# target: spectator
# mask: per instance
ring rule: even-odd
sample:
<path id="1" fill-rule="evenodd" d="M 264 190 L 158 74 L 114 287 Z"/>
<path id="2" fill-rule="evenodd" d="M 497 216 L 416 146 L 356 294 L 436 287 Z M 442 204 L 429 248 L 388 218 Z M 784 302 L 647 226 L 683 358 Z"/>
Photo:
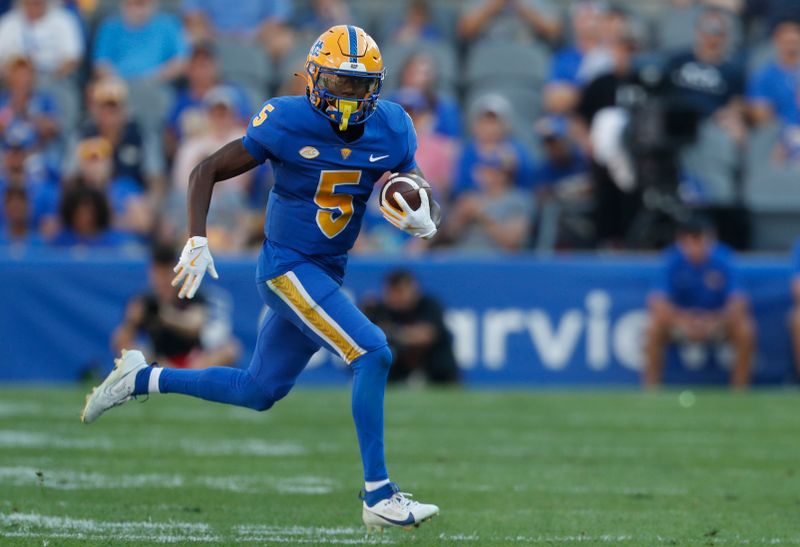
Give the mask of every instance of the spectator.
<path id="1" fill-rule="evenodd" d="M 0 133 L 4 132 L 8 125 L 25 123 L 31 125 L 35 130 L 37 146 L 41 147 L 59 135 L 59 126 L 57 108 L 54 100 L 48 93 L 35 89 L 35 74 L 31 59 L 27 57 L 12 57 L 8 62 L 4 76 L 5 89 L 0 90 Z"/>
<path id="2" fill-rule="evenodd" d="M 560 36 L 561 28 L 557 9 L 554 4 L 548 0 L 472 0 L 463 8 L 458 25 L 459 34 L 465 41 L 474 42 L 481 40 L 510 42 L 530 42 L 537 40 L 549 43 L 554 41 Z"/>
<path id="3" fill-rule="evenodd" d="M 233 89 L 223 86 L 218 86 L 209 91 L 204 98 L 207 129 L 187 139 L 178 150 L 174 165 L 172 191 L 167 207 L 170 212 L 168 222 L 172 225 L 171 234 L 179 235 L 176 231 L 185 228 L 186 198 L 190 173 L 199 162 L 226 144 L 236 139 L 240 139 L 245 130 L 236 113 L 236 94 Z M 247 228 L 251 215 L 242 212 L 246 210 L 246 196 L 253 179 L 253 172 L 248 172 L 233 178 L 216 187 L 209 215 L 208 237 L 215 247 L 232 251 L 243 249 L 248 236 Z"/>
<path id="4" fill-rule="evenodd" d="M 177 294 L 171 283 L 174 273 L 172 268 L 177 259 L 173 250 L 168 247 L 158 246 L 153 251 L 149 272 L 150 287 L 148 291 L 130 300 L 126 307 L 124 320 L 113 333 L 112 344 L 115 352 L 136 346 L 138 336 L 143 333 L 149 342 L 151 359 L 158 361 L 159 365 L 181 368 L 204 368 L 234 364 L 240 355 L 240 344 L 231 334 L 230 318 L 213 314 L 209 302 L 201 292 L 192 299 L 178 299 Z"/>
<path id="5" fill-rule="evenodd" d="M 435 123 L 434 130 L 440 134 L 460 139 L 462 133 L 461 122 L 461 112 L 458 104 L 454 99 L 443 94 L 438 90 L 439 82 L 434 59 L 428 54 L 423 52 L 418 52 L 408 57 L 401 70 L 400 79 L 400 90 L 413 89 L 424 93 L 435 114 Z M 393 100 L 396 95 L 392 94 L 388 99 Z"/>
<path id="6" fill-rule="evenodd" d="M 738 0 L 671 0 L 665 4 L 664 11 L 657 21 L 656 35 L 658 44 L 661 49 L 667 51 L 679 51 L 691 48 L 695 40 L 694 31 L 698 19 L 707 9 L 712 9 L 725 18 L 729 36 L 726 46 L 728 52 L 735 50 L 740 44 L 742 36 L 741 19 L 742 2 Z"/>
<path id="7" fill-rule="evenodd" d="M 633 69 L 633 58 L 641 43 L 638 35 L 629 28 L 616 40 L 610 46 L 613 64 L 612 71 L 594 79 L 583 89 L 576 111 L 577 130 L 587 149 L 593 153 L 590 169 L 592 176 L 594 200 L 594 221 L 596 238 L 601 245 L 617 245 L 626 239 L 632 222 L 641 208 L 641 195 L 632 188 L 623 191 L 613 177 L 609 166 L 601 151 L 589 144 L 589 134 L 599 134 L 599 127 L 595 127 L 595 120 L 599 112 L 610 113 L 613 109 L 625 116 L 630 98 L 641 95 L 641 86 L 637 72 Z M 632 165 L 630 175 L 633 176 Z"/>
<path id="8" fill-rule="evenodd" d="M 172 15 L 157 11 L 156 0 L 122 0 L 120 14 L 108 17 L 100 24 L 94 45 L 93 60 L 96 76 L 101 77 L 116 76 L 127 80 L 138 79 L 147 79 L 170 82 L 183 74 L 187 49 L 180 21 Z"/>
<path id="9" fill-rule="evenodd" d="M 79 64 L 84 51 L 84 41 L 78 20 L 75 16 L 49 0 L 19 0 L 18 5 L 0 19 L 0 64 L 4 64 L 12 57 L 26 56 L 32 59 L 37 71 L 41 74 L 53 77 L 63 77 L 72 75 Z"/>
<path id="10" fill-rule="evenodd" d="M 114 168 L 114 177 L 126 177 L 134 180 L 144 188 L 156 192 L 160 191 L 161 184 L 162 162 L 159 149 L 153 139 L 144 135 L 136 122 L 131 119 L 127 107 L 127 87 L 123 81 L 115 78 L 107 78 L 95 82 L 89 89 L 90 102 L 89 107 L 91 118 L 82 129 L 80 137 L 85 138 L 101 136 L 107 140 L 113 148 Z"/>
<path id="11" fill-rule="evenodd" d="M 54 246 L 61 247 L 77 247 L 100 248 L 119 247 L 126 243 L 130 240 L 119 232 L 112 229 L 112 214 L 106 196 L 97 189 L 85 187 L 76 187 L 67 190 L 63 193 L 60 209 L 62 227 L 60 232 L 49 242 Z"/>
<path id="12" fill-rule="evenodd" d="M 431 185 L 438 201 L 447 202 L 450 194 L 458 151 L 458 142 L 455 138 L 437 133 L 434 129 L 436 119 L 432 107 L 425 94 L 413 88 L 409 88 L 398 91 L 393 98 L 403 107 L 412 119 L 417 135 L 418 148 L 415 158 L 427 180 Z"/>
<path id="13" fill-rule="evenodd" d="M 568 118 L 552 115 L 539 120 L 535 127 L 536 132 L 541 141 L 543 153 L 541 160 L 534 170 L 533 183 L 538 193 L 548 193 L 554 190 L 560 183 L 573 180 L 577 177 L 587 174 L 589 165 L 580 147 L 571 139 Z"/>
<path id="14" fill-rule="evenodd" d="M 646 337 L 644 382 L 646 387 L 655 387 L 661 383 L 664 363 L 664 355 L 668 345 L 674 341 L 686 341 L 692 343 L 711 343 L 726 339 L 733 345 L 734 355 L 731 383 L 734 387 L 743 388 L 749 384 L 755 344 L 755 328 L 751 318 L 747 300 L 737 282 L 731 249 L 717 241 L 709 224 L 702 218 L 693 218 L 679 226 L 676 243 L 665 252 L 660 286 L 650 297 L 648 302 L 650 321 Z"/>
<path id="15" fill-rule="evenodd" d="M 474 175 L 478 185 L 476 189 L 458 196 L 450 209 L 444 231 L 444 237 L 454 242 L 457 249 L 473 252 L 513 252 L 521 250 L 526 244 L 530 233 L 534 207 L 534 200 L 531 192 L 514 187 L 516 159 L 513 155 L 507 155 L 499 150 L 490 156 L 482 158 L 474 167 Z"/>
<path id="16" fill-rule="evenodd" d="M 696 30 L 696 42 L 694 50 L 676 54 L 667 62 L 665 70 L 664 92 L 673 104 L 686 108 L 700 121 L 713 117 L 713 121 L 726 131 L 734 141 L 739 142 L 744 138 L 743 110 L 741 98 L 744 91 L 743 73 L 740 66 L 726 59 L 729 35 L 728 22 L 724 14 L 716 10 L 710 9 L 703 12 L 698 20 Z"/>
<path id="17" fill-rule="evenodd" d="M 434 18 L 431 2 L 427 0 L 411 0 L 407 2 L 402 20 L 397 25 L 390 29 L 389 34 L 391 42 L 398 44 L 418 44 L 425 41 L 438 41 L 444 38 L 443 34 Z"/>
<path id="18" fill-rule="evenodd" d="M 513 158 L 514 170 L 514 184 L 519 187 L 532 187 L 532 169 L 530 157 L 521 142 L 511 135 L 510 124 L 512 109 L 510 103 L 502 95 L 490 94 L 479 98 L 472 106 L 470 116 L 472 123 L 472 139 L 468 140 L 462 151 L 457 170 L 453 193 L 456 194 L 477 188 L 475 168 L 485 158 L 493 159 L 501 155 Z"/>
<path id="19" fill-rule="evenodd" d="M 111 145 L 104 137 L 92 137 L 79 142 L 77 150 L 78 175 L 68 185 L 95 189 L 103 193 L 108 200 L 111 210 L 114 228 L 121 232 L 142 237 L 148 235 L 153 223 L 153 210 L 142 188 L 136 181 L 123 175 L 115 177 Z"/>
<path id="20" fill-rule="evenodd" d="M 205 42 L 197 44 L 193 47 L 187 66 L 186 77 L 186 86 L 179 91 L 167 119 L 165 138 L 168 157 L 173 156 L 180 140 L 186 135 L 192 133 L 203 125 L 205 117 L 203 98 L 211 89 L 221 84 L 217 61 L 212 43 Z M 227 87 L 232 88 L 236 95 L 236 114 L 243 123 L 248 122 L 252 112 L 250 102 L 244 91 L 234 84 L 224 83 Z"/>
<path id="21" fill-rule="evenodd" d="M 56 181 L 51 179 L 41 156 L 35 152 L 35 134 L 28 124 L 13 124 L 4 131 L 2 146 L 2 163 L 0 163 L 0 193 L 10 188 L 24 189 L 28 200 L 31 227 L 45 235 L 52 235 L 58 226 L 57 215 L 60 190 Z M 0 212 L 0 226 L 4 221 L 2 212 Z"/>
<path id="22" fill-rule="evenodd" d="M 234 2 L 227 0 L 183 0 L 182 7 L 186 26 L 193 42 L 214 40 L 220 38 L 246 42 L 259 41 L 274 59 L 281 59 L 292 45 L 293 35 L 288 23 L 291 13 L 291 2 L 287 0 L 241 0 Z"/>
<path id="23" fill-rule="evenodd" d="M 0 234 L 0 246 L 38 246 L 43 242 L 37 233 L 31 229 L 30 219 L 31 215 L 28 194 L 25 188 L 15 187 L 7 187 L 4 192 L 2 217 L 4 222 Z"/>
<path id="24" fill-rule="evenodd" d="M 750 116 L 754 123 L 760 125 L 775 119 L 786 125 L 800 125 L 800 107 L 798 95 L 800 91 L 800 23 L 793 21 L 785 21 L 776 26 L 773 35 L 773 41 L 776 51 L 776 57 L 750 78 L 747 92 L 749 103 Z"/>
<path id="25" fill-rule="evenodd" d="M 584 82 L 579 77 L 583 63 L 587 56 L 600 46 L 601 42 L 600 32 L 605 12 L 601 4 L 595 1 L 583 1 L 572 6 L 570 19 L 573 35 L 573 43 L 559 50 L 553 57 L 550 76 L 544 90 L 544 109 L 549 112 L 562 114 L 571 112 L 577 104 L 580 94 L 580 88 Z"/>
<path id="26" fill-rule="evenodd" d="M 452 337 L 445 324 L 443 309 L 435 299 L 422 293 L 415 277 L 408 271 L 401 270 L 390 273 L 385 279 L 382 301 L 365 305 L 365 314 L 386 333 L 389 344 L 393 351 L 394 361 L 389 373 L 389 380 L 393 382 L 422 380 L 434 384 L 456 383 L 460 378 L 452 347 Z"/>

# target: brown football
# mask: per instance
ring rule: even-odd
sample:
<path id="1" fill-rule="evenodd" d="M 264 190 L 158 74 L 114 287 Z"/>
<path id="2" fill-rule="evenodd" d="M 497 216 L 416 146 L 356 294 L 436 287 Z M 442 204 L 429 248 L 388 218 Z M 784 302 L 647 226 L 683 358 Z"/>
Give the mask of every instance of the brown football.
<path id="1" fill-rule="evenodd" d="M 389 178 L 384 185 L 381 191 L 381 202 L 384 206 L 388 206 L 401 212 L 401 208 L 394 198 L 394 193 L 399 193 L 410 207 L 415 210 L 419 208 L 421 202 L 419 194 L 419 189 L 425 189 L 428 195 L 431 205 L 433 205 L 433 200 L 430 186 L 428 182 L 416 174 L 412 173 L 394 173 Z"/>

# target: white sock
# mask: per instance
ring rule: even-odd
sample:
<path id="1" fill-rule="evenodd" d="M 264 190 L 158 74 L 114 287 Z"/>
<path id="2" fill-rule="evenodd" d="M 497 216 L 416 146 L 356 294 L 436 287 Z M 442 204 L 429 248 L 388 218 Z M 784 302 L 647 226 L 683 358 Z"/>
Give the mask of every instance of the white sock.
<path id="1" fill-rule="evenodd" d="M 368 492 L 374 491 L 385 485 L 390 483 L 390 481 L 387 477 L 387 479 L 380 481 L 365 481 L 365 490 Z"/>
<path id="2" fill-rule="evenodd" d="M 159 381 L 160 375 L 162 371 L 162 367 L 152 367 L 151 373 L 149 377 L 148 386 L 148 393 L 160 393 L 159 388 Z"/>

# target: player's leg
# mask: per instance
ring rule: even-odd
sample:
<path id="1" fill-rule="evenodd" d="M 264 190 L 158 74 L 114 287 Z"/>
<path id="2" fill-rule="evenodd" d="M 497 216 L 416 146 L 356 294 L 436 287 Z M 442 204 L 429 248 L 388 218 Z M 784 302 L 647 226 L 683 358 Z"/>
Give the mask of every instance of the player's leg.
<path id="1" fill-rule="evenodd" d="M 291 320 L 310 337 L 340 356 L 353 369 L 352 412 L 358 437 L 364 471 L 365 489 L 363 518 L 368 527 L 416 525 L 438 513 L 437 506 L 412 502 L 403 496 L 389 479 L 384 457 L 383 424 L 384 391 L 392 358 L 384 333 L 367 318 L 327 274 L 315 265 L 305 264 L 286 274 L 268 281 L 266 285 L 274 296 L 269 305 Z"/>
<path id="2" fill-rule="evenodd" d="M 249 367 L 245 370 L 228 367 L 213 367 L 202 370 L 173 369 L 152 367 L 149 379 L 144 370 L 138 379 L 135 395 L 154 392 L 148 388 L 154 384 L 158 393 L 180 393 L 211 401 L 246 407 L 260 411 L 266 410 L 287 394 L 313 354 L 319 347 L 291 323 L 270 310 L 259 332 L 253 356 Z M 159 376 L 154 382 L 153 376 Z"/>
<path id="3" fill-rule="evenodd" d="M 264 284 L 265 299 L 270 307 L 291 321 L 310 338 L 341 357 L 353 370 L 352 410 L 360 446 L 366 482 L 388 481 L 388 473 L 385 465 L 383 443 L 383 401 L 386 381 L 392 358 L 385 336 L 379 328 L 370 322 L 342 291 L 337 283 L 316 265 L 304 264 L 292 271 L 269 281 Z"/>
<path id="4" fill-rule="evenodd" d="M 201 370 L 166 369 L 159 367 L 148 367 L 140 351 L 126 351 L 109 376 L 87 399 L 87 403 L 82 414 L 82 421 L 90 423 L 99 417 L 105 410 L 121 404 L 138 395 L 161 393 L 179 393 L 217 402 L 247 407 L 256 410 L 266 410 L 289 391 L 312 355 L 319 347 L 290 322 L 271 311 L 267 316 L 259 332 L 255 350 L 250 366 L 245 370 L 229 367 L 213 367 Z"/>

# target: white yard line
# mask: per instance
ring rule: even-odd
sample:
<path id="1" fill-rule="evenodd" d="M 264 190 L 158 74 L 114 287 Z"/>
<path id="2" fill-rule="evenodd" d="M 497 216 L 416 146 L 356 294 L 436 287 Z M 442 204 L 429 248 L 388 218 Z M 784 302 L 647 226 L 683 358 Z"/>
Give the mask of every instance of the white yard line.
<path id="1" fill-rule="evenodd" d="M 331 494 L 339 485 L 334 481 L 323 477 L 307 476 L 281 477 L 265 475 L 214 476 L 186 476 L 178 474 L 145 473 L 135 474 L 106 474 L 98 472 L 87 472 L 68 469 L 53 469 L 45 467 L 40 468 L 28 466 L 0 466 L 0 485 L 23 486 L 37 485 L 58 490 L 132 489 L 137 488 L 171 488 L 198 485 L 217 490 L 245 493 L 259 493 L 270 491 L 286 494 L 317 495 Z"/>

